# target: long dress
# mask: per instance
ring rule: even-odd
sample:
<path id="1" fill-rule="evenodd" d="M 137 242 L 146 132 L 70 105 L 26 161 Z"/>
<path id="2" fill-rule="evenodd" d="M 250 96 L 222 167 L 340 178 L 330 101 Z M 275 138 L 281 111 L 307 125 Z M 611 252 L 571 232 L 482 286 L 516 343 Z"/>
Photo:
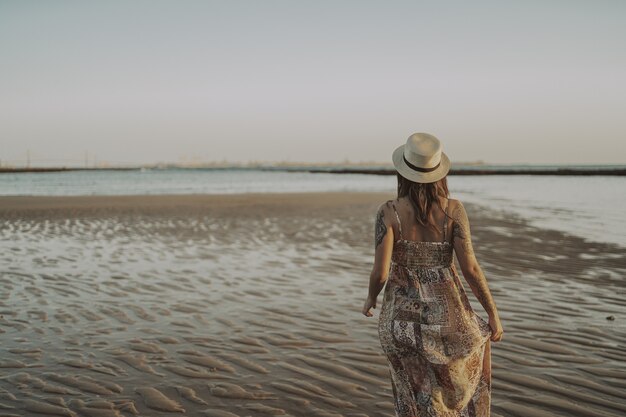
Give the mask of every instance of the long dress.
<path id="1" fill-rule="evenodd" d="M 388 359 L 396 417 L 489 417 L 491 398 L 491 329 L 487 322 L 475 313 L 470 304 L 453 262 L 453 244 L 446 240 L 447 220 L 443 226 L 444 241 L 440 242 L 423 242 L 403 240 L 399 214 L 393 206 L 397 218 L 400 237 L 394 244 L 390 268 L 379 317 L 378 330 L 381 345 Z"/>

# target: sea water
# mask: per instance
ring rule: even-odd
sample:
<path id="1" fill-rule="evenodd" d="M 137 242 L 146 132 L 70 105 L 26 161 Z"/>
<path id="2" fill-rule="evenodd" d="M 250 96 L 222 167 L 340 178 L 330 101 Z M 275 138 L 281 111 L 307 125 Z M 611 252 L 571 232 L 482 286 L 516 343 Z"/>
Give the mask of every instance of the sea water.
<path id="1" fill-rule="evenodd" d="M 323 191 L 342 192 L 386 191 L 393 195 L 397 187 L 396 177 L 391 175 L 317 173 L 252 169 L 146 169 L 122 171 L 76 171 L 33 173 L 0 173 L 0 195 L 53 195 L 58 196 L 83 195 L 207 194 L 317 192 Z M 523 217 L 535 226 L 557 230 L 595 241 L 612 243 L 626 247 L 626 177 L 614 176 L 500 175 L 473 176 L 451 175 L 448 179 L 451 197 Z"/>

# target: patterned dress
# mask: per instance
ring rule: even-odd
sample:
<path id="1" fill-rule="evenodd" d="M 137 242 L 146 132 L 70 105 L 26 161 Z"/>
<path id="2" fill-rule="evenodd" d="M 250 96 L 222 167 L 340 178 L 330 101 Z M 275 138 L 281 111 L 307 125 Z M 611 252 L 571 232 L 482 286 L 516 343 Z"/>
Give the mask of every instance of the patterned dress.
<path id="1" fill-rule="evenodd" d="M 400 237 L 394 244 L 389 274 L 385 289 L 379 318 L 378 329 L 381 345 L 387 357 L 390 371 L 396 417 L 490 417 L 491 388 L 491 357 L 490 342 L 491 330 L 487 322 L 475 313 L 470 304 L 453 262 L 453 244 L 446 240 L 447 223 L 444 219 L 443 231 L 444 237 L 443 242 L 421 242 L 402 239 L 400 219 L 394 205 Z"/>

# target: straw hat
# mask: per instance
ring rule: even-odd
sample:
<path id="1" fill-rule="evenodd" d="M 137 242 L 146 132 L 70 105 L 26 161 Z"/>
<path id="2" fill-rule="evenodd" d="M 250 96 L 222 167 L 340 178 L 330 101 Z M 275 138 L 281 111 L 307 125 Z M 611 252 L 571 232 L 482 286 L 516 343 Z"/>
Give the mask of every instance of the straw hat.
<path id="1" fill-rule="evenodd" d="M 425 133 L 415 133 L 409 137 L 405 145 L 402 145 L 395 150 L 392 157 L 393 163 L 396 169 L 400 175 L 412 181 L 420 183 L 430 183 L 435 182 L 445 177 L 449 171 L 450 167 L 450 161 L 447 155 L 442 152 L 442 146 L 439 140 L 435 136 Z"/>

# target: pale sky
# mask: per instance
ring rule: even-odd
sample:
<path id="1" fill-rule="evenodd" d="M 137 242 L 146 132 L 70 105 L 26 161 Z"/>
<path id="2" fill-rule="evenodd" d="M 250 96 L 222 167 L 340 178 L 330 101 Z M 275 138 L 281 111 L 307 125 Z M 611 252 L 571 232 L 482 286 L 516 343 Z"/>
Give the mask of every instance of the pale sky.
<path id="1" fill-rule="evenodd" d="M 391 152 L 413 132 L 427 132 L 439 137 L 452 162 L 481 160 L 492 163 L 626 163 L 626 1 L 558 1 L 320 1 L 207 1 L 56 1 L 0 0 L 0 162 L 24 163 L 28 149 L 33 165 L 58 165 L 67 160 L 81 164 L 86 152 L 99 160 L 140 163 L 177 162 L 195 157 L 203 160 L 337 162 L 344 160 L 391 162 Z"/>

